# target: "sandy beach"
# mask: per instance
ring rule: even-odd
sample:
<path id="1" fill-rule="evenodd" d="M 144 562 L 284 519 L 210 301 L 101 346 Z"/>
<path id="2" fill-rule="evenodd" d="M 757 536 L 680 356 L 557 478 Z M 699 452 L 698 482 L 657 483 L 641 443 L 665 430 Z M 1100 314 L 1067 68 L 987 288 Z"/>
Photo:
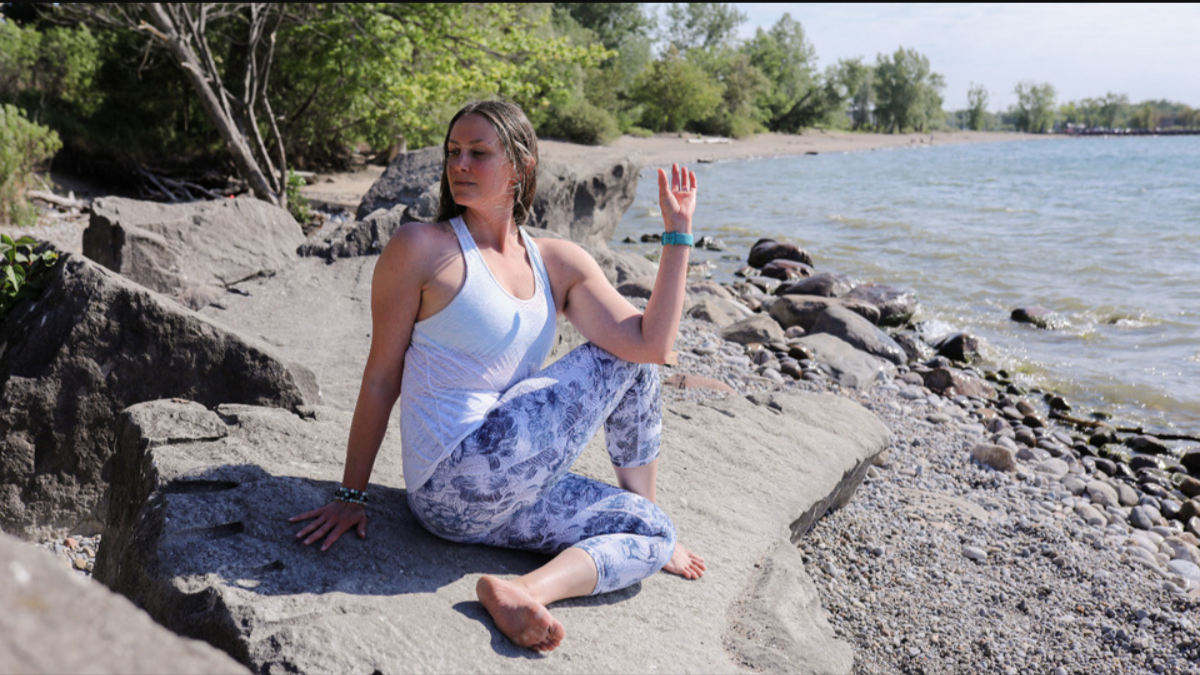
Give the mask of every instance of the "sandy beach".
<path id="1" fill-rule="evenodd" d="M 543 156 L 559 158 L 587 154 L 593 156 L 633 154 L 640 158 L 644 166 L 732 161 L 777 156 L 868 151 L 950 144 L 1003 142 L 1029 140 L 1049 140 L 1063 137 L 1024 133 L 955 131 L 901 134 L 855 133 L 840 131 L 811 130 L 800 134 L 765 133 L 744 139 L 705 137 L 690 133 L 661 133 L 649 137 L 623 136 L 607 146 L 587 146 L 550 139 L 539 139 L 539 151 Z M 357 171 L 318 175 L 314 183 L 300 190 L 313 202 L 355 210 L 362 197 L 383 172 L 383 167 L 366 166 Z"/>

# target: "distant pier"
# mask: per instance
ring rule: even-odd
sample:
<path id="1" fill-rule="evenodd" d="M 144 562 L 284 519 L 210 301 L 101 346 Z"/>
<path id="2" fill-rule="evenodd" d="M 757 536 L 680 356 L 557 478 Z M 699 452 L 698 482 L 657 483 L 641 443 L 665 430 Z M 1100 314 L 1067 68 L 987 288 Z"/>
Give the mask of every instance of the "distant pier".
<path id="1" fill-rule="evenodd" d="M 1200 129 L 1176 129 L 1162 130 L 1140 129 L 1116 129 L 1095 128 L 1091 129 L 1066 129 L 1055 131 L 1057 135 L 1074 136 L 1177 136 L 1200 135 Z"/>

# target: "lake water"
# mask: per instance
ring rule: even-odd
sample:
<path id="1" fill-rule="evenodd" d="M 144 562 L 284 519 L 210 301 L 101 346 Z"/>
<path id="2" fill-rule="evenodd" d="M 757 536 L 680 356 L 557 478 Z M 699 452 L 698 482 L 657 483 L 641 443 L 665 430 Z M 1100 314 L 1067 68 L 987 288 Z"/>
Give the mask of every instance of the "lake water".
<path id="1" fill-rule="evenodd" d="M 928 338 L 959 330 L 985 338 L 988 366 L 1005 368 L 1031 383 L 1065 395 L 1080 414 L 1097 409 L 1117 415 L 1116 422 L 1200 434 L 1200 136 L 1179 137 L 1086 138 L 939 146 L 695 165 L 702 196 L 695 233 L 718 236 L 730 247 L 726 254 L 697 252 L 693 259 L 714 262 L 716 281 L 730 281 L 757 237 L 766 236 L 797 243 L 809 251 L 817 269 L 916 290 L 920 305 L 917 318 Z M 625 236 L 661 231 L 654 172 L 646 168 L 640 180 L 637 198 L 614 237 L 614 246 L 652 251 L 654 246 L 619 244 Z M 1057 312 L 1066 324 L 1053 332 L 1010 321 L 1013 308 L 1040 305 Z"/>

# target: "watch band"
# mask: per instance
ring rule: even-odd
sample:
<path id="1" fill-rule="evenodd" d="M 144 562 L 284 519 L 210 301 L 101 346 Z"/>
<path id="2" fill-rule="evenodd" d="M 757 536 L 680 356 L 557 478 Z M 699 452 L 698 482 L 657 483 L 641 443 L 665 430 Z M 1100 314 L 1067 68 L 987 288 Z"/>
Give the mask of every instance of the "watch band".
<path id="1" fill-rule="evenodd" d="M 690 234 L 675 232 L 664 232 L 661 238 L 661 242 L 664 246 L 671 245 L 677 245 L 694 246 L 694 237 Z"/>

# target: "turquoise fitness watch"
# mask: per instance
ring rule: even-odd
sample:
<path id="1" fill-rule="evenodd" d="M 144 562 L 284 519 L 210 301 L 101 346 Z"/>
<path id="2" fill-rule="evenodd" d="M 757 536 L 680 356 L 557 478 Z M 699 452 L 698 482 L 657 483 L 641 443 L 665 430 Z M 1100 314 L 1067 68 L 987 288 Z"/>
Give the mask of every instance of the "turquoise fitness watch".
<path id="1" fill-rule="evenodd" d="M 672 245 L 682 245 L 690 247 L 694 245 L 694 237 L 690 234 L 675 232 L 664 232 L 661 238 L 661 242 L 663 246 Z"/>

